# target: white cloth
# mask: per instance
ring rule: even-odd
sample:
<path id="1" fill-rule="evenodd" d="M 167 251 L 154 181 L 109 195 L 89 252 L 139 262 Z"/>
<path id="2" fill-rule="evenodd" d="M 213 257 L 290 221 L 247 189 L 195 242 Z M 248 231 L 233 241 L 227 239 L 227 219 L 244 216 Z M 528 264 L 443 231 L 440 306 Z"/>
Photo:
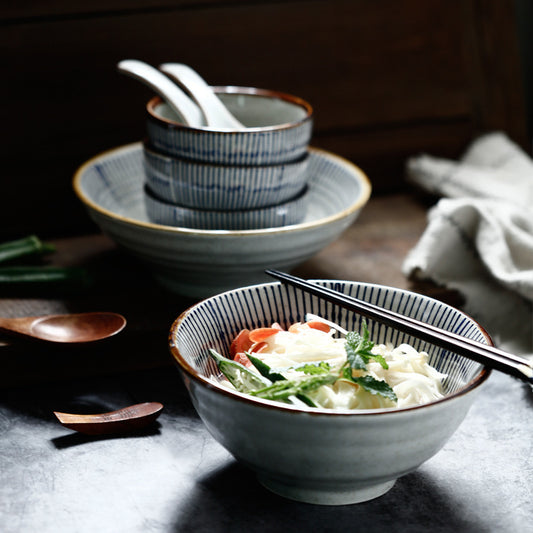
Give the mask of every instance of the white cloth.
<path id="1" fill-rule="evenodd" d="M 429 279 L 440 285 L 459 291 L 465 299 L 464 310 L 478 321 L 492 337 L 496 345 L 509 352 L 533 358 L 533 160 L 503 133 L 492 133 L 477 139 L 458 162 L 423 155 L 407 160 L 407 179 L 427 191 L 444 197 L 428 212 L 428 225 L 417 245 L 410 251 L 403 264 L 403 273 L 413 279 Z"/>

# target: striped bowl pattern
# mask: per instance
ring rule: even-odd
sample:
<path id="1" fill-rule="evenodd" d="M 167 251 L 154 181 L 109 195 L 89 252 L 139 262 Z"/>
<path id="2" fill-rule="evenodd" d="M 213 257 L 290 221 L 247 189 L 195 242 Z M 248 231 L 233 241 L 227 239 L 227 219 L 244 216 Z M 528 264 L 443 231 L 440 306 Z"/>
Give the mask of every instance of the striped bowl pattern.
<path id="1" fill-rule="evenodd" d="M 313 125 L 313 111 L 311 106 L 300 98 L 282 93 L 259 89 L 235 87 L 219 87 L 214 89 L 234 115 L 249 128 L 243 131 L 218 130 L 193 128 L 179 123 L 176 117 L 157 96 L 147 103 L 147 132 L 150 144 L 160 151 L 175 156 L 204 162 L 234 165 L 266 165 L 295 161 L 305 155 L 312 135 Z M 279 116 L 279 120 L 272 124 L 272 115 Z M 278 108 L 283 105 L 282 114 Z"/>
<path id="2" fill-rule="evenodd" d="M 147 186 L 145 192 L 145 204 L 148 217 L 153 223 L 166 225 L 207 230 L 247 230 L 280 227 L 300 223 L 305 215 L 306 203 L 305 190 L 296 197 L 282 204 L 255 209 L 217 210 L 207 210 L 195 209 L 169 203 L 158 198 Z"/>
<path id="3" fill-rule="evenodd" d="M 361 317 L 294 288 L 276 282 L 246 287 L 219 294 L 201 302 L 181 314 L 170 328 L 170 348 L 196 409 L 212 435 L 236 457 L 256 472 L 261 483 L 271 490 L 286 497 L 311 503 L 336 505 L 364 501 L 382 495 L 390 489 L 397 478 L 413 470 L 440 450 L 463 421 L 480 387 L 490 375 L 490 371 L 477 363 L 371 320 L 367 320 L 372 340 L 376 342 L 409 343 L 419 350 L 427 351 L 431 365 L 449 375 L 444 383 L 446 397 L 424 405 L 406 408 L 350 411 L 302 408 L 250 397 L 218 385 L 222 375 L 206 351 L 210 346 L 226 356 L 231 342 L 237 332 L 244 328 L 252 329 L 278 322 L 285 326 L 304 319 L 308 311 L 338 323 L 346 329 L 361 331 Z M 420 294 L 380 285 L 336 280 L 316 280 L 320 284 L 484 343 L 490 343 L 490 338 L 474 320 L 449 305 Z"/>
<path id="4" fill-rule="evenodd" d="M 146 181 L 151 190 L 160 198 L 169 202 L 192 208 L 224 210 L 235 209 L 247 209 L 271 206 L 285 202 L 302 192 L 306 184 L 308 159 L 307 155 L 293 162 L 274 165 L 240 166 L 217 165 L 197 162 L 169 156 L 157 152 L 145 146 L 143 151 Z"/>
<path id="5" fill-rule="evenodd" d="M 371 185 L 365 174 L 350 162 L 327 151 L 310 148 L 307 172 L 308 191 L 304 197 L 306 214 L 302 223 L 273 228 L 250 230 L 203 230 L 155 224 L 149 220 L 145 205 L 143 158 L 141 142 L 112 149 L 94 157 L 81 166 L 75 174 L 73 182 L 74 190 L 97 225 L 123 249 L 147 264 L 155 278 L 169 290 L 192 297 L 205 297 L 228 289 L 260 282 L 268 279 L 264 272 L 264 268 L 290 269 L 303 262 L 335 240 L 355 220 L 370 197 Z"/>

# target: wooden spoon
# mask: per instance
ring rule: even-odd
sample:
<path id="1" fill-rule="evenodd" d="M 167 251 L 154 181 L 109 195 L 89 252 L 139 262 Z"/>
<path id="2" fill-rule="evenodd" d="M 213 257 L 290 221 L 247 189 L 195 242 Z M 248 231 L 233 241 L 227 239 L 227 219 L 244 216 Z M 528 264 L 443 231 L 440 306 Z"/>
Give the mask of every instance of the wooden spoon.
<path id="1" fill-rule="evenodd" d="M 126 319 L 120 314 L 109 312 L 90 312 L 89 313 L 67 314 L 10 318 L 0 318 L 0 330 L 32 338 L 50 342 L 67 343 L 86 343 L 107 338 L 121 331 L 126 326 Z"/>
<path id="2" fill-rule="evenodd" d="M 139 430 L 145 427 L 154 421 L 160 415 L 163 405 L 158 402 L 145 402 L 110 412 L 99 414 L 74 414 L 58 412 L 53 412 L 63 426 L 88 435 L 100 435 L 107 434 L 122 433 Z"/>

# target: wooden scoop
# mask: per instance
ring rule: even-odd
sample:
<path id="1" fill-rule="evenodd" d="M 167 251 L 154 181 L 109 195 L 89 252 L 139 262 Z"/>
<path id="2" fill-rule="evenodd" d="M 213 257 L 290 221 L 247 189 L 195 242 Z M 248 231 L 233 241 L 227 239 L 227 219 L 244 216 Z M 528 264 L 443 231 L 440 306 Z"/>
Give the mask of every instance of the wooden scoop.
<path id="1" fill-rule="evenodd" d="M 0 330 L 48 342 L 69 343 L 87 343 L 107 338 L 121 331 L 126 326 L 126 319 L 120 314 L 108 312 L 90 312 L 85 313 L 9 318 L 0 317 Z"/>
<path id="2" fill-rule="evenodd" d="M 138 430 L 147 426 L 157 419 L 163 409 L 163 405 L 158 402 L 145 402 L 110 412 L 99 414 L 74 414 L 59 412 L 53 412 L 63 426 L 88 435 L 98 435 L 124 433 Z"/>

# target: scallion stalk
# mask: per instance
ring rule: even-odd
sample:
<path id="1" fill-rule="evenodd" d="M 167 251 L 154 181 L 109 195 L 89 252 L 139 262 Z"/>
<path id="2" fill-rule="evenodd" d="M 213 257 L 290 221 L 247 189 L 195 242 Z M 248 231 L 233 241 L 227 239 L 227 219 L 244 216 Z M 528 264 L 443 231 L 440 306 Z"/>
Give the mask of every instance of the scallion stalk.
<path id="1" fill-rule="evenodd" d="M 24 256 L 41 255 L 55 251 L 55 247 L 50 244 L 42 242 L 35 234 L 21 239 L 0 243 L 0 262 L 4 262 Z"/>
<path id="2" fill-rule="evenodd" d="M 51 286 L 58 287 L 74 287 L 81 288 L 89 285 L 91 281 L 86 269 L 78 267 L 31 266 L 11 266 L 9 267 L 0 267 L 0 288 L 9 288 L 11 289 L 21 287 L 29 288 L 34 287 L 39 288 L 43 288 Z"/>

